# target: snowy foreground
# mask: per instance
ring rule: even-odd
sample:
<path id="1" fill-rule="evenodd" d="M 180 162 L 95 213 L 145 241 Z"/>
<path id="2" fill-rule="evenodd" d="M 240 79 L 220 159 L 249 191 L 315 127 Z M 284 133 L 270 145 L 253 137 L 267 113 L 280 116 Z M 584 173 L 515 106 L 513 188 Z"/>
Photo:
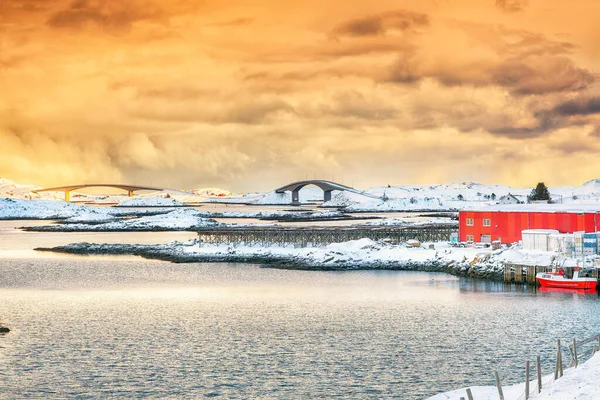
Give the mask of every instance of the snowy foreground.
<path id="1" fill-rule="evenodd" d="M 543 378 L 543 382 L 551 381 L 549 385 L 543 385 L 542 391 L 538 395 L 537 390 L 531 390 L 531 394 L 529 398 L 539 400 L 545 399 L 560 400 L 596 400 L 600 398 L 600 352 L 595 354 L 592 358 L 577 368 L 571 368 L 564 371 L 564 376 L 553 382 L 553 376 L 548 376 Z M 474 399 L 479 400 L 495 400 L 499 399 L 497 387 L 486 387 L 476 386 L 470 388 Z M 503 388 L 504 400 L 517 400 L 524 399 L 525 387 L 525 383 L 521 383 Z M 467 399 L 466 388 L 461 389 L 439 394 L 429 398 L 428 400 L 459 400 L 463 398 Z M 529 388 L 535 388 L 536 382 L 532 381 Z"/>

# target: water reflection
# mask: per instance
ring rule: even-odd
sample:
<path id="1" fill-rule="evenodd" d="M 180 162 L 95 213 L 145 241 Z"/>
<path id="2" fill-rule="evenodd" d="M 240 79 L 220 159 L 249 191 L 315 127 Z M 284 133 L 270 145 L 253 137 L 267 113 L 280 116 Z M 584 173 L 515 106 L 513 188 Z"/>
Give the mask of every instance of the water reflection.
<path id="1" fill-rule="evenodd" d="M 600 330 L 599 297 L 535 292 L 523 286 L 458 278 L 439 273 L 380 271 L 321 272 L 277 270 L 242 264 L 177 264 L 142 260 L 138 261 L 74 257 L 67 259 L 34 259 L 0 260 L 0 317 L 13 331 L 0 339 L 0 363 L 4 372 L 0 398 L 53 397 L 116 397 L 191 398 L 216 395 L 228 398 L 388 398 L 417 399 L 461 386 L 493 384 L 488 370 L 496 367 L 506 383 L 521 381 L 520 369 L 525 360 L 533 360 L 541 353 L 546 373 L 552 370 L 555 338 L 587 337 Z"/>

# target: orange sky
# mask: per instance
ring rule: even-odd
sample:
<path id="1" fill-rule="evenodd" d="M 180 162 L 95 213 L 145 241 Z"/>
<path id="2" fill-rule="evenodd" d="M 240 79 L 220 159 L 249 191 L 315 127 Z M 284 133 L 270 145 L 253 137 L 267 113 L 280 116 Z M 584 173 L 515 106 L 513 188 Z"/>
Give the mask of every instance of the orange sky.
<path id="1" fill-rule="evenodd" d="M 44 186 L 90 182 L 121 182 L 180 188 L 217 186 L 236 191 L 268 190 L 298 179 L 324 177 L 361 188 L 383 184 L 421 184 L 466 181 L 529 187 L 542 180 L 551 185 L 576 185 L 600 176 L 600 23 L 600 3 L 596 0 L 549 0 L 321 1 L 207 0 L 203 1 L 113 0 L 12 0 L 0 2 L 0 177 Z"/>

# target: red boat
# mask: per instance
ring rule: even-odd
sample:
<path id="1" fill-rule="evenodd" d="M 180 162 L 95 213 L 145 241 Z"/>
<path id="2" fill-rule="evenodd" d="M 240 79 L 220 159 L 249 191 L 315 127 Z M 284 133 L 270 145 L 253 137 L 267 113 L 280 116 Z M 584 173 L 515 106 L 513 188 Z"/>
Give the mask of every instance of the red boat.
<path id="1" fill-rule="evenodd" d="M 544 272 L 536 274 L 536 279 L 542 287 L 566 288 L 569 289 L 578 289 L 595 290 L 597 286 L 597 279 L 595 278 L 579 277 L 580 268 L 575 266 L 574 271 L 573 278 L 570 279 L 564 276 L 561 268 L 556 272 Z"/>

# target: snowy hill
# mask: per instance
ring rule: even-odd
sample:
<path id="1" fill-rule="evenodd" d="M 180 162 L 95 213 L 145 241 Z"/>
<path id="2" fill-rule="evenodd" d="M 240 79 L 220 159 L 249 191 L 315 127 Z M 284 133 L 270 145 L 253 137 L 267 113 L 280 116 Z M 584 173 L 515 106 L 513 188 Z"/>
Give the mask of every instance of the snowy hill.
<path id="1" fill-rule="evenodd" d="M 504 185 L 487 185 L 471 182 L 444 184 L 395 186 L 380 186 L 369 188 L 364 192 L 383 199 L 375 199 L 344 191 L 334 191 L 331 201 L 323 203 L 323 207 L 346 207 L 347 211 L 391 211 L 452 210 L 475 209 L 497 204 L 507 201 L 517 201 L 526 202 L 532 188 L 515 188 Z M 259 205 L 278 205 L 291 203 L 291 192 L 279 193 L 274 192 L 233 195 L 227 191 L 219 189 L 196 189 L 191 192 L 171 191 L 147 193 L 134 196 L 142 198 L 162 198 L 169 197 L 185 203 L 203 201 L 225 203 L 243 203 Z M 549 187 L 549 191 L 554 202 L 565 204 L 600 204 L 600 179 L 593 179 L 580 186 Z M 49 199 L 62 200 L 64 196 L 63 192 L 43 192 L 37 195 L 31 191 L 40 187 L 19 184 L 0 178 L 0 198 L 33 199 Z M 80 201 L 87 201 L 117 203 L 127 199 L 126 195 L 95 196 L 73 192 L 72 199 Z M 319 202 L 323 200 L 323 191 L 315 186 L 307 186 L 300 191 L 300 203 Z"/>
<path id="2" fill-rule="evenodd" d="M 0 178 L 0 198 L 32 199 L 53 199 L 55 200 L 64 198 L 64 194 L 55 192 L 44 192 L 40 194 L 33 193 L 33 190 L 42 189 L 42 187 L 33 185 L 23 184 L 18 184 L 9 180 L 4 178 Z"/>
<path id="3" fill-rule="evenodd" d="M 504 185 L 487 185 L 471 182 L 460 183 L 425 185 L 393 186 L 381 186 L 369 188 L 365 192 L 383 199 L 374 199 L 357 194 L 343 191 L 334 191 L 331 201 L 321 204 L 325 207 L 346 207 L 347 211 L 360 211 L 451 210 L 474 209 L 506 202 L 527 202 L 527 197 L 531 192 L 532 188 L 515 188 Z M 552 199 L 557 203 L 574 204 L 597 204 L 600 200 L 600 180 L 592 180 L 580 186 L 574 187 L 570 186 L 549 188 Z M 215 198 L 209 201 L 217 202 L 258 204 L 291 204 L 291 192 L 280 193 L 268 192 L 241 196 L 230 196 L 225 199 Z M 300 191 L 300 203 L 305 203 L 323 200 L 323 191 L 313 186 L 308 186 Z"/>
<path id="4" fill-rule="evenodd" d="M 428 185 L 377 187 L 367 189 L 368 193 L 387 197 L 385 201 L 372 199 L 346 192 L 337 192 L 325 206 L 346 206 L 348 210 L 359 211 L 424 210 L 456 210 L 480 208 L 490 205 L 498 204 L 510 197 L 510 199 L 526 202 L 532 188 L 514 188 L 504 185 L 486 185 L 470 182 L 460 183 Z M 567 204 L 597 204 L 600 200 L 600 180 L 593 180 L 577 187 L 550 187 L 549 191 L 553 202 Z"/>

